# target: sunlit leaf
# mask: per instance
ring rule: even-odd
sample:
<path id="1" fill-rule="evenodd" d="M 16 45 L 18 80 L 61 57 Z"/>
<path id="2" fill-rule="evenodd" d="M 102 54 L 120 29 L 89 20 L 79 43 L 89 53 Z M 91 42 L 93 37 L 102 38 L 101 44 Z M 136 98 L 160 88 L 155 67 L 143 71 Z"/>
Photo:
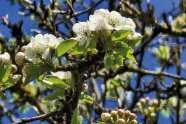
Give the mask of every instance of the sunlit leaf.
<path id="1" fill-rule="evenodd" d="M 117 41 L 121 40 L 125 38 L 130 34 L 133 33 L 131 31 L 119 30 L 120 31 L 116 31 L 112 34 L 111 39 L 112 37 L 112 41 Z"/>
<path id="2" fill-rule="evenodd" d="M 81 101 L 91 104 L 93 103 L 93 98 L 90 96 L 85 94 L 81 94 L 80 99 Z"/>
<path id="3" fill-rule="evenodd" d="M 75 45 L 79 42 L 78 41 L 71 39 L 67 39 L 69 40 L 66 40 L 60 43 L 58 46 L 55 51 L 55 55 L 58 57 L 62 56 L 63 55 L 75 46 L 77 46 Z"/>

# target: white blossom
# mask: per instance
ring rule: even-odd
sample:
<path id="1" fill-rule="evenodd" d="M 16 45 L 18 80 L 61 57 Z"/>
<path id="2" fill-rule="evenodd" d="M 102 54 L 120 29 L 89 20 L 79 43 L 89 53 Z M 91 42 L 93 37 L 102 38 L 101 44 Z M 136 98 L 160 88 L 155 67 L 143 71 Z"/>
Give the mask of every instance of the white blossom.
<path id="1" fill-rule="evenodd" d="M 42 59 L 46 59 L 48 54 L 49 54 L 50 50 L 51 49 L 55 49 L 58 45 L 59 43 L 63 41 L 63 39 L 61 38 L 57 38 L 53 35 L 52 34 L 48 34 L 42 35 L 43 34 L 40 34 L 36 35 L 37 36 L 31 38 L 31 42 L 27 45 L 25 53 L 25 58 L 29 60 L 29 61 L 36 62 L 37 62 Z"/>
<path id="2" fill-rule="evenodd" d="M 121 14 L 116 11 L 112 11 L 110 12 L 107 10 L 101 9 L 96 11 L 95 11 L 93 15 L 90 15 L 89 20 L 90 21 L 89 26 L 92 31 L 107 30 L 128 30 L 134 32 L 135 30 L 135 26 L 136 28 L 135 24 L 132 19 L 123 17 L 122 18 Z"/>
<path id="3" fill-rule="evenodd" d="M 6 52 L 4 54 L 0 54 L 0 62 L 5 63 L 3 64 L 8 64 L 10 61 L 10 54 Z"/>
<path id="4" fill-rule="evenodd" d="M 48 42 L 47 46 L 51 49 L 54 49 L 63 41 L 65 40 L 60 37 L 58 38 L 57 39 L 54 35 L 50 34 L 46 34 L 43 36 L 48 38 Z"/>
<path id="5" fill-rule="evenodd" d="M 109 30 L 111 30 L 114 28 L 108 23 L 109 21 L 109 11 L 107 10 L 101 9 L 96 11 L 95 10 L 94 14 L 89 16 L 89 26 L 92 31 Z"/>
<path id="6" fill-rule="evenodd" d="M 73 29 L 72 29 L 76 34 L 77 35 L 74 39 L 80 42 L 79 43 L 80 46 L 87 42 L 88 44 L 85 45 L 88 46 L 89 42 L 89 39 L 91 35 L 91 31 L 88 25 L 88 22 L 80 22 L 78 23 L 77 23 L 73 25 Z"/>
<path id="7" fill-rule="evenodd" d="M 56 72 L 51 72 L 52 75 L 59 78 L 60 79 L 71 79 L 72 77 L 72 75 L 70 71 L 65 71 L 67 72 L 63 71 L 60 71 Z"/>

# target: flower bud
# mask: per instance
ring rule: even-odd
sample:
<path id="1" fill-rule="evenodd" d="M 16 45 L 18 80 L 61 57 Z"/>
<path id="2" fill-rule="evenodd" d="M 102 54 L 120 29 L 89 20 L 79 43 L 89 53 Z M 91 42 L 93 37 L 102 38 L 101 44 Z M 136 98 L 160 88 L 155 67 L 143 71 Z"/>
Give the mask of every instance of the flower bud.
<path id="1" fill-rule="evenodd" d="M 135 120 L 132 120 L 130 124 L 137 124 L 139 123 Z"/>
<path id="2" fill-rule="evenodd" d="M 136 119 L 136 114 L 132 113 L 129 115 L 129 120 L 133 120 Z"/>
<path id="3" fill-rule="evenodd" d="M 146 99 L 145 98 L 141 98 L 140 101 L 141 105 L 144 106 L 146 105 Z"/>
<path id="4" fill-rule="evenodd" d="M 17 66 L 13 64 L 12 63 L 12 68 L 11 72 L 13 73 L 17 72 Z"/>
<path id="5" fill-rule="evenodd" d="M 87 92 L 88 90 L 88 85 L 87 84 L 83 84 L 82 88 L 83 86 L 82 90 L 83 88 L 83 92 Z"/>
<path id="6" fill-rule="evenodd" d="M 109 122 L 111 119 L 111 115 L 108 113 L 102 113 L 101 116 L 101 120 L 105 122 Z"/>
<path id="7" fill-rule="evenodd" d="M 117 112 L 118 115 L 121 119 L 123 116 L 125 111 L 122 109 L 118 109 Z"/>
<path id="8" fill-rule="evenodd" d="M 148 115 L 149 113 L 149 111 L 145 108 L 143 111 L 143 113 L 144 115 Z"/>
<path id="9" fill-rule="evenodd" d="M 18 52 L 15 57 L 15 60 L 16 64 L 21 65 L 22 65 L 24 60 L 25 56 L 23 52 Z"/>
<path id="10" fill-rule="evenodd" d="M 125 124 L 125 120 L 121 118 L 117 120 L 117 124 Z"/>
<path id="11" fill-rule="evenodd" d="M 114 119 L 112 120 L 117 120 L 117 111 L 113 110 L 114 111 L 110 111 L 112 112 L 110 113 L 112 118 Z"/>
<path id="12" fill-rule="evenodd" d="M 24 52 L 26 51 L 26 47 L 28 46 L 22 46 L 21 48 L 21 52 L 25 53 Z"/>
<path id="13" fill-rule="evenodd" d="M 128 120 L 128 118 L 131 113 L 129 110 L 125 110 L 127 111 L 124 111 L 124 116 L 122 117 L 126 120 Z"/>
<path id="14" fill-rule="evenodd" d="M 151 98 L 147 97 L 145 98 L 146 102 L 149 102 L 151 100 L 149 99 Z"/>
<path id="15" fill-rule="evenodd" d="M 155 111 L 155 108 L 153 107 L 148 107 L 149 114 L 150 113 L 151 113 Z"/>
<path id="16" fill-rule="evenodd" d="M 8 64 L 10 61 L 10 57 L 9 53 L 5 52 L 5 53 L 0 55 L 0 62 L 2 62 L 4 64 Z"/>
<path id="17" fill-rule="evenodd" d="M 111 31 L 109 30 L 101 30 L 102 35 L 107 37 L 111 35 Z"/>
<path id="18" fill-rule="evenodd" d="M 155 98 L 152 102 L 152 106 L 157 106 L 158 104 L 158 100 L 156 99 Z"/>

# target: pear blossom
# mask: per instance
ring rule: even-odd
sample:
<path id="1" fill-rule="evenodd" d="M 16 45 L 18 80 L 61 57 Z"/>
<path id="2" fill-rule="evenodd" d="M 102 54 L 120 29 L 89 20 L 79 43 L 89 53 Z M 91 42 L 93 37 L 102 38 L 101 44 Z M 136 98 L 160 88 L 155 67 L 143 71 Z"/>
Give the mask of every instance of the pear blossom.
<path id="1" fill-rule="evenodd" d="M 51 49 L 55 49 L 59 44 L 59 43 L 63 41 L 63 39 L 61 38 L 57 38 L 53 35 L 52 34 L 48 34 L 42 35 L 43 34 L 40 34 L 36 35 L 37 36 L 31 38 L 31 42 L 26 46 L 25 54 L 25 58 L 29 60 L 30 61 L 34 62 L 38 62 L 41 58 L 44 59 L 46 59 L 49 54 L 50 50 Z"/>
<path id="2" fill-rule="evenodd" d="M 135 30 L 135 26 L 136 28 L 135 24 L 132 19 L 123 17 L 122 18 L 121 14 L 116 11 L 113 11 L 109 12 L 108 10 L 101 9 L 96 11 L 95 11 L 93 15 L 90 15 L 89 19 L 90 23 L 89 22 L 90 26 L 89 24 L 91 30 L 95 31 L 104 30 L 128 30 L 134 32 Z"/>
<path id="3" fill-rule="evenodd" d="M 48 42 L 47 46 L 51 49 L 55 49 L 63 40 L 64 42 L 64 39 L 60 37 L 56 38 L 54 35 L 50 34 L 46 34 L 43 36 L 48 38 Z"/>
<path id="4" fill-rule="evenodd" d="M 79 41 L 79 44 L 80 46 L 84 44 L 85 42 L 86 44 L 86 41 L 89 41 L 89 37 L 91 36 L 91 31 L 88 25 L 88 22 L 81 22 L 74 24 L 72 30 L 76 33 L 77 37 L 73 38 L 78 41 Z M 86 47 L 87 45 L 88 47 L 89 42 L 87 42 Z"/>
<path id="5" fill-rule="evenodd" d="M 107 30 L 112 30 L 113 28 L 112 26 L 108 24 L 109 18 L 109 12 L 108 10 L 100 9 L 101 10 L 96 10 L 93 15 L 90 15 L 89 18 L 89 26 L 92 31 Z"/>
<path id="6" fill-rule="evenodd" d="M 0 54 L 0 62 L 5 63 L 3 64 L 8 64 L 10 61 L 10 54 L 6 52 L 4 54 Z"/>
<path id="7" fill-rule="evenodd" d="M 65 71 L 67 72 L 63 71 L 60 71 L 56 72 L 51 72 L 52 76 L 53 76 L 57 77 L 62 80 L 63 79 L 71 79 L 72 77 L 72 75 L 70 71 Z"/>

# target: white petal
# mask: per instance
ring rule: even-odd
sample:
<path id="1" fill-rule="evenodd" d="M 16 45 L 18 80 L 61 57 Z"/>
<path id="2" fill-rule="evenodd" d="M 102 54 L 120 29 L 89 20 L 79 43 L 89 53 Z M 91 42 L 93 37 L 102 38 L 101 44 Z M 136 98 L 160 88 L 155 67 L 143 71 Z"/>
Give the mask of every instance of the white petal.
<path id="1" fill-rule="evenodd" d="M 89 36 L 91 33 L 88 26 L 87 22 L 80 22 L 75 24 L 74 23 L 72 30 L 78 35 L 85 35 Z"/>
<path id="2" fill-rule="evenodd" d="M 9 53 L 5 52 L 5 53 L 0 55 L 0 61 L 1 61 L 5 64 L 9 63 L 10 61 L 10 57 Z"/>
<path id="3" fill-rule="evenodd" d="M 66 71 L 59 71 L 57 72 L 51 72 L 52 75 L 58 77 L 60 79 L 70 79 L 72 76 L 71 72 L 69 71 L 64 72 Z"/>

